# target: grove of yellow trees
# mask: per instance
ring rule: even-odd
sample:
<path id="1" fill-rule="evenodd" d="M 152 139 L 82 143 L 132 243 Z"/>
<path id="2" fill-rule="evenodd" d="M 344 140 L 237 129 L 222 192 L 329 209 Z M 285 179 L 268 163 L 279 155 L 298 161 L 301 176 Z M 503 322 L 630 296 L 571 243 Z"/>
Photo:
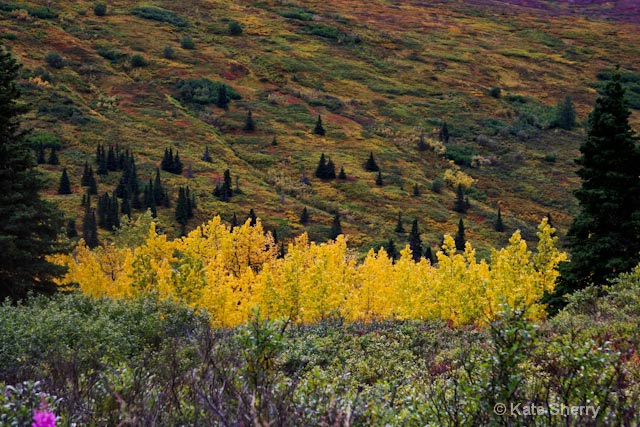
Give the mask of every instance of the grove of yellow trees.
<path id="1" fill-rule="evenodd" d="M 478 261 L 474 250 L 468 242 L 463 253 L 456 252 L 454 240 L 447 235 L 435 266 L 425 260 L 415 263 L 408 247 L 402 251 L 400 259 L 394 263 L 383 249 L 370 251 L 360 264 L 348 248 L 343 235 L 334 242 L 315 244 L 304 234 L 289 244 L 285 257 L 279 259 L 277 248 L 270 233 L 265 233 L 260 222 L 253 226 L 248 223 L 231 229 L 217 216 L 182 238 L 171 240 L 157 232 L 154 223 L 149 224 L 148 235 L 143 243 L 126 245 L 110 244 L 91 250 L 81 241 L 73 254 L 58 257 L 56 261 L 69 267 L 61 286 L 76 284 L 83 293 L 97 297 L 125 298 L 151 293 L 163 298 L 181 300 L 193 306 L 207 309 L 217 326 L 233 326 L 246 322 L 256 308 L 264 316 L 305 323 L 339 315 L 349 320 L 441 318 L 459 324 L 479 323 L 493 318 L 503 304 L 530 307 L 532 316 L 541 317 L 545 311 L 539 300 L 545 291 L 552 291 L 558 274 L 557 265 L 566 259 L 566 255 L 556 249 L 552 229 L 544 219 L 539 227 L 537 252 L 532 253 L 518 231 L 513 234 L 506 248 L 492 251 L 490 262 Z"/>

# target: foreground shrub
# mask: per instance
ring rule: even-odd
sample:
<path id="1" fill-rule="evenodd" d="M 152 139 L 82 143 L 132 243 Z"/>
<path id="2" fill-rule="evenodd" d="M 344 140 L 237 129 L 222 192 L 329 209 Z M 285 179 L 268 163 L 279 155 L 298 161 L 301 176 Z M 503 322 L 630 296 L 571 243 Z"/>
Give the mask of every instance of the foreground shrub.
<path id="1" fill-rule="evenodd" d="M 487 328 L 449 328 L 444 322 L 382 321 L 348 323 L 335 316 L 314 324 L 299 326 L 267 319 L 255 311 L 246 325 L 233 329 L 211 330 L 205 317 L 181 306 L 147 298 L 111 301 L 74 295 L 58 296 L 50 300 L 39 298 L 19 306 L 0 306 L 0 336 L 4 339 L 11 335 L 25 338 L 4 340 L 0 353 L 23 361 L 21 368 L 14 361 L 0 374 L 19 388 L 26 378 L 42 378 L 37 391 L 5 393 L 0 410 L 4 426 L 7 414 L 29 422 L 41 392 L 63 425 L 164 425 L 203 426 L 256 425 L 289 426 L 293 425 L 478 426 L 524 425 L 551 426 L 636 425 L 640 420 L 635 410 L 639 376 L 633 360 L 616 348 L 619 336 L 611 335 L 606 339 L 589 339 L 585 334 L 590 322 L 568 329 L 530 323 L 526 307 L 518 310 L 503 305 Z M 561 404 L 598 406 L 598 413 L 530 417 L 514 414 L 500 415 L 493 410 L 498 403 L 531 404 L 548 411 Z M 31 344 L 32 337 L 49 335 L 51 339 Z"/>

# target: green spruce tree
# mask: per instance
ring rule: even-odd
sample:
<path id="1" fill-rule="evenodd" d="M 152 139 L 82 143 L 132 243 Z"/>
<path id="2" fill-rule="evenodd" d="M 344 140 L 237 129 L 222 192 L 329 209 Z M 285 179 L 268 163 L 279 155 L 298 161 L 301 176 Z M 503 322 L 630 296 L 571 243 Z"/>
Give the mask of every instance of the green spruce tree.
<path id="1" fill-rule="evenodd" d="M 583 184 L 575 193 L 580 205 L 580 212 L 569 229 L 567 239 L 571 254 L 571 261 L 561 266 L 561 279 L 556 296 L 582 288 L 590 284 L 602 286 L 610 279 L 635 267 L 640 261 L 640 149 L 636 138 L 629 124 L 630 113 L 619 71 L 611 79 L 589 117 L 587 137 L 580 147 L 581 156 L 576 161 L 579 167 L 577 173 Z"/>
<path id="2" fill-rule="evenodd" d="M 243 125 L 243 130 L 246 132 L 254 132 L 256 128 L 256 125 L 254 120 L 252 116 L 252 112 L 248 111 L 244 126 Z"/>
<path id="3" fill-rule="evenodd" d="M 342 234 L 343 234 L 341 225 L 340 214 L 336 213 L 334 216 L 329 234 L 329 239 L 331 240 L 335 240 Z"/>
<path id="4" fill-rule="evenodd" d="M 300 216 L 300 223 L 304 225 L 307 225 L 309 222 L 310 218 L 307 207 L 304 207 L 302 212 Z"/>
<path id="5" fill-rule="evenodd" d="M 375 160 L 372 151 L 365 165 L 365 170 L 372 172 L 378 172 L 379 168 Z"/>
<path id="6" fill-rule="evenodd" d="M 460 251 L 464 251 L 465 247 L 466 240 L 465 233 L 465 228 L 464 223 L 462 218 L 460 218 L 456 235 L 455 234 L 454 240 L 456 249 Z"/>
<path id="7" fill-rule="evenodd" d="M 18 102 L 20 94 L 16 82 L 21 68 L 14 58 L 0 45 L 0 189 L 0 247 L 0 301 L 7 297 L 18 299 L 25 298 L 30 290 L 36 293 L 52 293 L 58 288 L 53 280 L 64 274 L 65 268 L 48 261 L 47 257 L 61 252 L 65 249 L 58 241 L 58 234 L 63 224 L 62 216 L 55 207 L 41 198 L 39 192 L 44 186 L 37 173 L 30 148 L 26 144 L 25 135 L 20 126 L 20 118 L 26 111 L 25 104 Z"/>
<path id="8" fill-rule="evenodd" d="M 497 219 L 494 227 L 496 232 L 504 232 L 505 229 L 504 226 L 502 218 L 501 210 L 502 209 L 498 208 L 497 217 Z"/>
<path id="9" fill-rule="evenodd" d="M 67 173 L 67 169 L 65 168 L 64 168 L 59 181 L 59 184 L 57 192 L 61 195 L 65 195 L 72 194 L 72 192 L 69 178 Z"/>
<path id="10" fill-rule="evenodd" d="M 346 180 L 347 178 L 344 168 L 344 166 L 342 166 L 339 173 L 337 178 L 341 180 Z"/>
<path id="11" fill-rule="evenodd" d="M 405 233 L 406 231 L 403 225 L 402 216 L 402 212 L 398 212 L 397 223 L 394 231 L 397 233 Z"/>
<path id="12" fill-rule="evenodd" d="M 413 261 L 418 262 L 422 256 L 422 243 L 417 219 L 414 219 L 409 237 L 409 246 L 412 252 Z"/>
<path id="13" fill-rule="evenodd" d="M 324 136 L 326 132 L 323 126 L 321 117 L 319 114 L 317 120 L 313 133 L 317 135 Z"/>
<path id="14" fill-rule="evenodd" d="M 571 98 L 568 94 L 556 105 L 556 115 L 554 123 L 557 127 L 567 130 L 573 129 L 576 125 L 576 112 Z"/>
<path id="15" fill-rule="evenodd" d="M 453 210 L 459 213 L 466 213 L 468 209 L 468 202 L 465 198 L 464 189 L 460 183 L 457 188 L 456 195 L 456 199 L 454 203 Z"/>

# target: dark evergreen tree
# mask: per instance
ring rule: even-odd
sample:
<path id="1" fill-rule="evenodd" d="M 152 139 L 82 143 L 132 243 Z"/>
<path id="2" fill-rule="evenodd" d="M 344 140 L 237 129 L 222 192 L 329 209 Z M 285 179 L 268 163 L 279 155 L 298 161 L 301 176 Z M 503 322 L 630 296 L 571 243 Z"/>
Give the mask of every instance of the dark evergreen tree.
<path id="1" fill-rule="evenodd" d="M 107 230 L 107 216 L 109 201 L 109 197 L 107 193 L 103 193 L 105 194 L 98 198 L 97 205 L 97 226 Z"/>
<path id="2" fill-rule="evenodd" d="M 98 167 L 97 170 L 97 174 L 103 176 L 108 174 L 108 170 L 106 156 L 104 150 L 104 146 L 102 145 L 98 145 L 97 154 L 97 163 Z"/>
<path id="3" fill-rule="evenodd" d="M 46 159 L 44 146 L 41 142 L 37 147 L 36 154 L 37 164 L 44 164 L 46 163 Z"/>
<path id="4" fill-rule="evenodd" d="M 238 222 L 237 217 L 235 211 L 232 217 L 230 225 L 230 229 L 232 230 L 238 226 Z"/>
<path id="5" fill-rule="evenodd" d="M 414 218 L 411 231 L 409 235 L 409 246 L 412 252 L 413 261 L 418 262 L 422 256 L 422 243 L 419 230 L 418 224 L 418 220 Z"/>
<path id="6" fill-rule="evenodd" d="M 418 150 L 421 151 L 425 151 L 429 148 L 425 141 L 425 138 L 424 133 L 421 133 L 417 146 Z"/>
<path id="7" fill-rule="evenodd" d="M 93 173 L 93 171 L 91 167 L 89 167 L 89 177 L 88 188 L 89 194 L 93 195 L 97 195 L 98 193 L 97 181 Z"/>
<path id="8" fill-rule="evenodd" d="M 229 101 L 229 97 L 228 97 L 226 85 L 222 84 L 223 85 L 219 85 L 218 90 L 216 104 L 218 107 L 224 109 L 224 110 L 228 110 Z"/>
<path id="9" fill-rule="evenodd" d="M 256 128 L 255 122 L 252 116 L 252 112 L 248 111 L 244 126 L 243 127 L 243 131 L 248 132 L 254 132 Z"/>
<path id="10" fill-rule="evenodd" d="M 120 211 L 123 215 L 127 215 L 130 219 L 131 217 L 131 210 L 130 199 L 128 195 L 127 196 L 122 198 L 122 204 L 120 210 Z"/>
<path id="11" fill-rule="evenodd" d="M 607 85 L 589 117 L 587 137 L 580 147 L 581 157 L 576 161 L 579 166 L 577 173 L 582 181 L 582 187 L 575 193 L 580 205 L 580 212 L 569 229 L 567 236 L 568 245 L 571 250 L 571 262 L 561 264 L 561 278 L 558 295 L 591 285 L 603 286 L 610 279 L 637 266 L 640 260 L 640 148 L 629 123 L 630 112 L 619 72 L 616 72 L 612 80 Z"/>
<path id="12" fill-rule="evenodd" d="M 99 244 L 97 229 L 96 218 L 94 209 L 90 207 L 90 202 L 88 202 L 83 221 L 83 238 L 87 246 L 92 249 L 98 246 Z"/>
<path id="13" fill-rule="evenodd" d="M 161 162 L 161 169 L 168 172 L 172 172 L 173 168 L 173 156 L 171 148 L 165 148 L 165 150 L 163 158 Z"/>
<path id="14" fill-rule="evenodd" d="M 373 172 L 378 172 L 379 168 L 375 160 L 372 151 L 365 165 L 365 170 Z"/>
<path id="15" fill-rule="evenodd" d="M 226 202 L 230 200 L 233 195 L 232 181 L 231 174 L 228 168 L 224 173 L 224 177 L 222 185 L 219 182 L 214 193 L 221 201 Z"/>
<path id="16" fill-rule="evenodd" d="M 413 189 L 413 195 L 414 197 L 418 197 L 420 194 L 420 192 L 419 187 L 417 183 L 415 183 Z"/>
<path id="17" fill-rule="evenodd" d="M 235 183 L 234 194 L 241 194 L 243 193 L 239 185 L 239 177 L 237 174 L 235 177 Z"/>
<path id="18" fill-rule="evenodd" d="M 120 223 L 119 208 L 118 199 L 114 191 L 108 205 L 107 226 L 109 230 L 113 231 L 120 227 Z"/>
<path id="19" fill-rule="evenodd" d="M 203 161 L 210 163 L 212 162 L 212 159 L 209 152 L 208 146 L 205 146 L 205 149 L 202 158 Z"/>
<path id="20" fill-rule="evenodd" d="M 429 261 L 431 265 L 435 265 L 437 261 L 437 259 L 435 255 L 434 255 L 431 247 L 429 246 L 427 246 L 424 257 Z"/>
<path id="21" fill-rule="evenodd" d="M 571 98 L 569 95 L 565 95 L 565 97 L 557 104 L 556 108 L 556 112 L 555 125 L 560 128 L 567 130 L 573 129 L 576 125 L 576 112 Z"/>
<path id="22" fill-rule="evenodd" d="M 313 133 L 317 135 L 324 136 L 326 132 L 323 126 L 321 117 L 319 114 L 317 120 Z"/>
<path id="23" fill-rule="evenodd" d="M 300 223 L 304 225 L 306 225 L 309 223 L 310 217 L 308 212 L 307 207 L 304 207 L 302 212 L 300 216 Z"/>
<path id="24" fill-rule="evenodd" d="M 75 219 L 69 219 L 67 223 L 66 230 L 66 232 L 67 238 L 72 239 L 76 238 L 78 236 Z"/>
<path id="25" fill-rule="evenodd" d="M 86 206 L 87 200 L 87 194 L 83 194 L 82 197 L 81 202 L 81 206 L 84 207 Z"/>
<path id="26" fill-rule="evenodd" d="M 327 166 L 326 159 L 324 153 L 322 153 L 315 174 L 316 177 L 320 179 L 326 179 L 327 173 Z"/>
<path id="27" fill-rule="evenodd" d="M 495 231 L 500 232 L 504 232 L 504 226 L 502 218 L 501 210 L 502 209 L 498 208 L 497 219 L 495 225 Z"/>
<path id="28" fill-rule="evenodd" d="M 156 209 L 157 203 L 155 199 L 155 190 L 152 182 L 150 178 L 148 183 L 145 187 L 143 194 L 143 209 L 151 211 L 153 217 L 157 217 L 157 211 Z"/>
<path id="29" fill-rule="evenodd" d="M 462 185 L 459 184 L 457 188 L 456 197 L 453 208 L 454 211 L 460 213 L 466 213 L 468 209 L 468 200 L 465 200 L 465 198 L 464 191 Z"/>
<path id="30" fill-rule="evenodd" d="M 404 228 L 402 218 L 402 212 L 398 212 L 398 214 L 397 223 L 394 231 L 397 233 L 405 233 L 406 231 Z"/>
<path id="31" fill-rule="evenodd" d="M 171 172 L 178 175 L 182 174 L 183 170 L 183 165 L 181 161 L 179 156 L 179 152 L 177 151 L 175 156 L 173 160 L 172 168 Z"/>
<path id="32" fill-rule="evenodd" d="M 253 208 L 251 209 L 250 210 L 250 214 L 249 212 L 248 219 L 250 220 L 250 224 L 249 225 L 253 227 L 254 226 L 257 224 L 257 217 L 255 213 Z"/>
<path id="33" fill-rule="evenodd" d="M 378 174 L 375 183 L 377 184 L 375 185 L 381 186 L 383 185 L 383 181 L 381 173 L 381 171 L 378 171 Z"/>
<path id="34" fill-rule="evenodd" d="M 466 242 L 465 231 L 464 223 L 462 218 L 460 218 L 456 235 L 455 234 L 454 240 L 456 249 L 460 251 L 464 251 Z"/>
<path id="35" fill-rule="evenodd" d="M 184 187 L 180 187 L 179 190 L 178 200 L 177 201 L 175 211 L 175 216 L 176 220 L 181 227 L 181 233 L 184 234 L 185 232 L 185 228 L 188 222 L 188 200 L 186 196 Z"/>
<path id="36" fill-rule="evenodd" d="M 85 161 L 83 172 L 81 179 L 81 186 L 85 187 L 90 185 L 89 184 L 90 176 L 89 171 L 89 167 L 88 162 Z"/>
<path id="37" fill-rule="evenodd" d="M 53 293 L 57 288 L 54 279 L 64 274 L 65 269 L 48 261 L 47 256 L 61 253 L 65 248 L 58 242 L 58 234 L 63 227 L 64 221 L 61 214 L 54 206 L 41 198 L 39 192 L 45 186 L 37 173 L 32 153 L 26 142 L 25 134 L 20 125 L 21 117 L 27 110 L 26 103 L 21 102 L 17 81 L 20 71 L 20 65 L 0 43 L 0 243 L 0 302 L 8 297 L 19 299 L 25 298 L 30 290 L 36 293 Z"/>
<path id="38" fill-rule="evenodd" d="M 164 189 L 162 185 L 160 173 L 159 168 L 156 168 L 156 173 L 153 188 L 155 202 L 158 207 L 164 204 Z"/>
<path id="39" fill-rule="evenodd" d="M 276 137 L 274 136 L 271 142 L 272 147 L 273 146 L 277 146 L 278 144 Z"/>
<path id="40" fill-rule="evenodd" d="M 326 179 L 328 180 L 332 180 L 336 179 L 336 175 L 335 166 L 334 162 L 330 159 L 329 159 L 326 166 Z"/>
<path id="41" fill-rule="evenodd" d="M 332 224 L 330 231 L 329 238 L 331 240 L 336 240 L 339 235 L 343 234 L 342 231 L 341 225 L 340 214 L 336 213 L 334 216 Z"/>
<path id="42" fill-rule="evenodd" d="M 384 247 L 385 251 L 386 251 L 389 258 L 394 261 L 398 259 L 400 254 L 399 253 L 396 247 L 393 239 L 390 239 Z"/>
<path id="43" fill-rule="evenodd" d="M 114 145 L 110 145 L 108 150 L 107 157 L 107 169 L 110 171 L 116 171 L 119 169 L 118 160 L 116 156 L 115 149 Z"/>
<path id="44" fill-rule="evenodd" d="M 47 162 L 50 165 L 59 165 L 59 159 L 57 153 L 57 149 L 54 147 L 52 147 L 51 150 L 50 155 Z"/>
<path id="45" fill-rule="evenodd" d="M 346 180 L 347 178 L 346 174 L 344 170 L 344 167 L 342 166 L 338 175 L 338 179 L 342 180 Z"/>
<path id="46" fill-rule="evenodd" d="M 58 191 L 57 189 L 58 194 L 63 195 L 67 195 L 72 193 L 69 179 L 66 168 L 64 168 L 59 182 Z"/>
<path id="47" fill-rule="evenodd" d="M 448 126 L 446 122 L 443 122 L 442 126 L 439 132 L 439 138 L 444 144 L 448 144 L 450 136 Z"/>

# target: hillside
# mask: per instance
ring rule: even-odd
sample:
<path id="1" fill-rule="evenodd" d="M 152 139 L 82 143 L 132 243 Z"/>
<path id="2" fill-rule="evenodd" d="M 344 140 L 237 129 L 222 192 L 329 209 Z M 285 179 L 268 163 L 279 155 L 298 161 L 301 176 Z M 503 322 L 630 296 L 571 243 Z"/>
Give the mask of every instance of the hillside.
<path id="1" fill-rule="evenodd" d="M 489 246 L 503 245 L 512 231 L 519 227 L 527 240 L 533 239 L 539 219 L 548 213 L 563 234 L 577 208 L 571 193 L 577 186 L 573 162 L 584 131 L 552 128 L 555 104 L 568 93 L 575 102 L 579 118 L 584 121 L 597 95 L 597 87 L 619 63 L 629 84 L 633 126 L 640 130 L 640 33 L 632 15 L 621 21 L 626 2 L 602 5 L 597 2 L 496 2 L 482 1 L 436 2 L 377 2 L 249 1 L 109 2 L 105 17 L 94 14 L 94 3 L 85 1 L 0 3 L 0 31 L 4 42 L 24 63 L 23 96 L 33 107 L 26 122 L 42 140 L 61 144 L 60 165 L 41 165 L 50 190 L 47 195 L 80 223 L 82 216 L 80 179 L 85 161 L 93 165 L 97 144 L 121 146 L 135 154 L 138 175 L 143 184 L 153 177 L 167 147 L 178 150 L 185 167 L 182 176 L 161 172 L 174 207 L 179 185 L 188 185 L 197 198 L 197 208 L 189 228 L 217 214 L 229 221 L 234 213 L 243 221 L 252 207 L 267 227 L 284 239 L 307 231 L 314 240 L 326 240 L 334 213 L 338 211 L 352 247 L 378 246 L 391 238 L 403 245 L 407 235 L 394 233 L 398 212 L 402 212 L 407 231 L 413 218 L 419 219 L 423 242 L 438 245 L 444 233 L 455 233 L 460 214 L 454 212 L 455 187 L 447 184 L 440 193 L 432 191 L 432 182 L 450 169 L 462 171 L 477 181 L 466 191 L 472 206 L 464 216 L 468 239 L 484 254 Z M 347 173 L 347 180 L 324 182 L 313 176 L 322 152 Z M 217 200 L 212 193 L 227 168 L 242 190 L 227 203 Z M 436 150 L 417 150 L 421 133 L 436 146 L 443 121 L 451 132 L 444 156 Z M 213 89 L 223 83 L 238 94 L 226 110 L 215 106 Z M 178 234 L 173 208 L 158 208 L 161 226 L 172 235 Z M 56 195 L 62 167 L 68 168 L 74 194 Z M 119 172 L 98 178 L 99 192 L 113 191 L 120 178 Z M 376 174 L 362 167 L 371 152 L 381 169 L 384 186 L 376 185 Z M 192 91 L 178 91 L 179 79 L 210 79 L 212 87 L 194 80 Z M 499 234 L 492 228 L 500 205 L 508 232 Z M 311 132 L 320 114 L 327 133 L 322 137 Z M 242 130 L 249 110 L 257 126 L 254 132 Z M 305 227 L 297 219 L 306 205 L 312 217 Z M 58 67 L 44 59 L 52 51 L 64 58 Z M 205 146 L 212 156 L 212 163 L 201 160 Z M 453 167 L 446 156 L 462 164 Z M 306 174 L 310 187 L 299 181 Z"/>

